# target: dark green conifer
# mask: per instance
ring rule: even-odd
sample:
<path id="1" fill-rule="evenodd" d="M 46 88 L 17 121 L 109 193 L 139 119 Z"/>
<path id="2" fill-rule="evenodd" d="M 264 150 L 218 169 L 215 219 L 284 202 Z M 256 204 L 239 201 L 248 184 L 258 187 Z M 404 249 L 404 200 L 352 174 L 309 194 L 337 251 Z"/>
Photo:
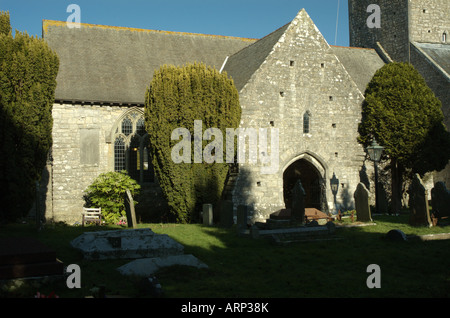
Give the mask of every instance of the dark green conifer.
<path id="1" fill-rule="evenodd" d="M 1 215 L 7 219 L 13 219 L 23 216 L 29 211 L 35 196 L 35 182 L 40 180 L 42 171 L 45 166 L 49 150 L 52 143 L 52 107 L 54 100 L 54 93 L 56 86 L 56 78 L 59 66 L 58 58 L 43 40 L 29 36 L 25 33 L 17 32 L 13 38 L 9 24 L 9 13 L 0 12 L 0 154 L 0 178 L 2 210 Z"/>
<path id="2" fill-rule="evenodd" d="M 169 66 L 165 65 L 155 72 L 153 79 L 146 93 L 146 102 L 145 109 L 147 130 L 150 136 L 150 147 L 156 174 L 171 211 L 170 212 L 176 221 L 183 222 L 195 221 L 203 203 L 216 203 L 221 195 L 228 170 L 228 166 L 225 162 L 226 157 L 225 152 L 226 128 L 238 128 L 240 120 L 241 112 L 238 93 L 232 80 L 227 77 L 226 73 L 221 74 L 216 70 L 201 64 L 191 64 L 181 67 Z M 223 141 L 223 163 L 194 163 L 194 120 L 201 120 L 203 125 L 203 131 L 209 128 L 217 128 L 222 131 Z M 173 147 L 181 140 L 171 140 L 171 134 L 177 128 L 187 128 L 192 136 L 191 144 L 190 163 L 174 163 L 171 156 Z M 210 141 L 202 140 L 202 151 Z"/>

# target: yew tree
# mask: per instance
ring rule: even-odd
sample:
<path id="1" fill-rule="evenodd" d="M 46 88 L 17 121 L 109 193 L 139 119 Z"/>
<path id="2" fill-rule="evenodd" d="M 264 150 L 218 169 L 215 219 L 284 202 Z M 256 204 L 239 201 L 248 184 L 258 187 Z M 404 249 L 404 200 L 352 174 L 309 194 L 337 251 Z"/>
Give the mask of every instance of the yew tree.
<path id="1" fill-rule="evenodd" d="M 365 101 L 362 108 L 362 120 L 359 126 L 359 136 L 358 141 L 365 146 L 369 145 L 374 138 L 384 149 L 384 159 L 389 161 L 392 179 L 392 189 L 391 212 L 397 213 L 401 207 L 401 192 L 405 171 L 409 170 L 423 176 L 426 172 L 443 170 L 450 159 L 450 135 L 443 123 L 444 118 L 440 102 L 418 71 L 410 63 L 391 63 L 384 66 L 376 72 L 365 91 Z"/>
<path id="2" fill-rule="evenodd" d="M 1 204 L 0 213 L 1 220 L 12 220 L 24 216 L 31 208 L 35 195 L 35 183 L 40 180 L 52 142 L 52 108 L 59 64 L 58 56 L 50 49 L 45 41 L 36 37 L 31 37 L 25 32 L 16 32 L 14 37 L 11 30 L 9 12 L 0 12 L 0 154 L 0 200 Z"/>
<path id="3" fill-rule="evenodd" d="M 204 203 L 214 204 L 220 199 L 229 167 L 225 161 L 216 160 L 212 162 L 205 160 L 198 161 L 195 157 L 195 148 L 199 146 L 201 154 L 211 142 L 224 142 L 227 128 L 237 128 L 240 122 L 241 112 L 238 93 L 233 81 L 227 74 L 202 64 L 189 64 L 184 66 L 178 66 L 165 65 L 156 71 L 146 93 L 145 110 L 146 129 L 150 137 L 150 143 L 149 147 L 156 176 L 169 206 L 169 215 L 172 220 L 180 222 L 189 222 L 198 220 L 198 213 Z M 221 136 L 213 135 L 210 140 L 204 138 L 203 133 L 210 128 L 216 128 L 221 131 Z M 194 131 L 196 121 L 201 122 L 200 133 Z M 222 147 L 222 157 L 226 158 L 226 146 Z M 177 135 L 178 129 L 184 130 L 184 135 Z M 175 159 L 173 155 L 184 158 L 181 162 Z M 218 153 L 210 154 L 214 156 L 219 155 L 220 149 L 213 148 Z M 181 144 L 185 145 L 184 149 L 177 148 Z"/>

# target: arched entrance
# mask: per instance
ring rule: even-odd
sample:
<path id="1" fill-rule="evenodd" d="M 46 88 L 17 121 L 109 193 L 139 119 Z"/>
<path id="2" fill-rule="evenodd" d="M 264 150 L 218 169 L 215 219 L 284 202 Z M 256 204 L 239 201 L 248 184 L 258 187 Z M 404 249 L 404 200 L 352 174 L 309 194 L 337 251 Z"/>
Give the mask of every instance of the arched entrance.
<path id="1" fill-rule="evenodd" d="M 292 204 L 292 190 L 297 180 L 300 179 L 306 195 L 305 200 L 305 208 L 315 208 L 322 211 L 323 207 L 324 190 L 322 185 L 323 183 L 323 179 L 318 169 L 309 161 L 305 159 L 299 159 L 291 164 L 283 173 L 283 187 L 284 201 L 287 209 L 290 209 Z"/>

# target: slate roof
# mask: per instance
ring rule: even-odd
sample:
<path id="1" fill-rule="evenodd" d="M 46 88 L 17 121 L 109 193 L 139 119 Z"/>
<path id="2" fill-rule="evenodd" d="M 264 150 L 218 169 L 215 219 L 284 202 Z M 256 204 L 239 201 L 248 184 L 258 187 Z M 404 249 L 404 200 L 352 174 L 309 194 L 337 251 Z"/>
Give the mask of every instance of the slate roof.
<path id="1" fill-rule="evenodd" d="M 228 60 L 224 68 L 228 75 L 233 78 L 237 90 L 240 91 L 245 85 L 253 74 L 265 60 L 277 42 L 287 29 L 290 23 L 288 23 L 270 34 L 243 49 L 231 56 Z"/>
<path id="2" fill-rule="evenodd" d="M 374 49 L 347 47 L 331 46 L 334 53 L 343 65 L 358 87 L 362 94 L 364 94 L 366 88 L 376 71 L 382 67 L 385 63 Z"/>
<path id="3" fill-rule="evenodd" d="M 60 64 L 55 95 L 56 101 L 94 102 L 143 105 L 146 89 L 150 82 L 155 71 L 165 64 L 182 65 L 187 63 L 202 62 L 219 70 L 226 60 L 224 69 L 233 79 L 239 92 L 267 57 L 292 22 L 285 25 L 259 40 L 233 37 L 127 28 L 87 24 L 81 24 L 81 28 L 68 28 L 66 22 L 43 20 L 43 38 L 58 55 L 60 59 Z M 375 50 L 332 46 L 332 50 L 363 93 L 373 74 L 385 64 Z"/>
<path id="4" fill-rule="evenodd" d="M 442 44 L 422 43 L 414 42 L 413 44 L 417 47 L 421 49 L 428 56 L 426 57 L 430 59 L 439 67 L 446 73 L 447 78 L 450 78 L 450 45 L 446 44 Z"/>
<path id="5" fill-rule="evenodd" d="M 60 59 L 60 67 L 57 79 L 57 87 L 55 93 L 55 100 L 115 103 L 144 104 L 145 91 L 152 78 L 154 71 L 164 64 L 182 65 L 187 63 L 202 62 L 217 69 L 221 68 L 226 57 L 255 42 L 257 40 L 243 38 L 163 31 L 137 29 L 86 24 L 81 24 L 80 28 L 68 28 L 66 22 L 43 20 L 43 38 L 58 55 Z"/>

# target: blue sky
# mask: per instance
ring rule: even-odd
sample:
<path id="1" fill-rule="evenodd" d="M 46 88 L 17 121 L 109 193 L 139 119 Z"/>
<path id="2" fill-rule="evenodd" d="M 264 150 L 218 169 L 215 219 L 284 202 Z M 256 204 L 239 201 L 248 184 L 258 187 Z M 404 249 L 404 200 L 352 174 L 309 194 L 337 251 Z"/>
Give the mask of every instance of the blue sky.
<path id="1" fill-rule="evenodd" d="M 159 30 L 186 32 L 256 38 L 261 38 L 292 20 L 301 9 L 305 8 L 330 45 L 349 46 L 348 17 L 348 6 L 346 0 L 127 0 L 0 0 L 0 11 L 10 11 L 12 30 L 26 31 L 31 35 L 41 36 L 43 19 L 66 21 L 71 13 L 66 11 L 69 4 L 78 4 L 81 9 L 81 22 L 86 23 Z M 339 15 L 337 33 L 336 37 L 336 25 L 339 5 Z"/>

